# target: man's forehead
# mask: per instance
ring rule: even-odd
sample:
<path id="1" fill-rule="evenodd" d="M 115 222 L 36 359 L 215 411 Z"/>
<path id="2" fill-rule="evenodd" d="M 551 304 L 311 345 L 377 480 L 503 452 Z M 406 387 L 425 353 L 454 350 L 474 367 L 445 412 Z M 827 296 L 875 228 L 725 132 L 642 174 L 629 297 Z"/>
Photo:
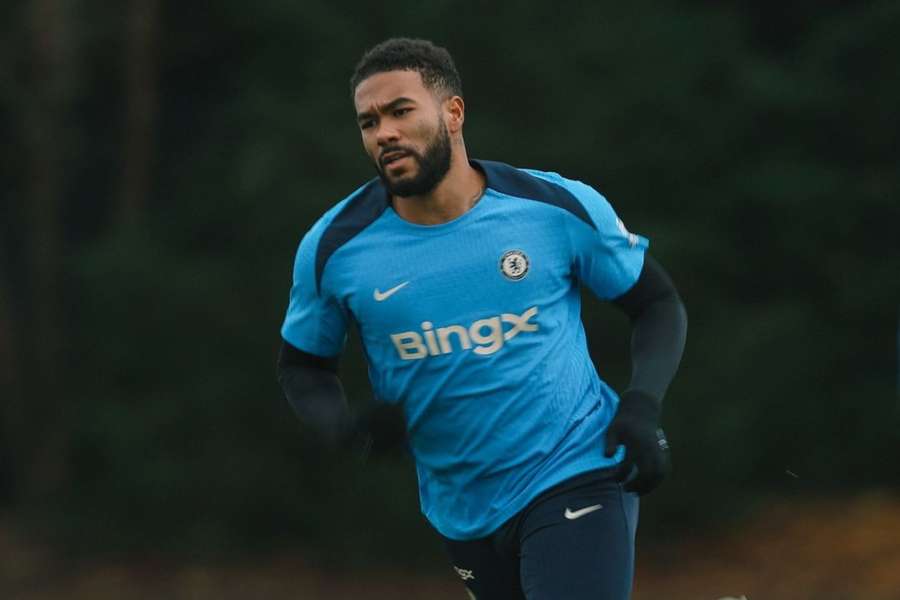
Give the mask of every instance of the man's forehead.
<path id="1" fill-rule="evenodd" d="M 392 71 L 376 73 L 363 80 L 357 87 L 354 94 L 354 100 L 357 112 L 368 110 L 383 105 L 401 97 L 421 101 L 431 93 L 425 86 L 420 75 L 417 71 L 405 70 Z"/>

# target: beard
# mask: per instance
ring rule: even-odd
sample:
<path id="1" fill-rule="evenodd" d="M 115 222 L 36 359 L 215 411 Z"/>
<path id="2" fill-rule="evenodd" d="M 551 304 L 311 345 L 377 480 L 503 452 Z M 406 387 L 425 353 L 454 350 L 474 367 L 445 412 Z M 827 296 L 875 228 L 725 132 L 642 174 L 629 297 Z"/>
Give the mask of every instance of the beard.
<path id="1" fill-rule="evenodd" d="M 404 177 L 398 180 L 391 180 L 384 172 L 378 161 L 376 161 L 376 170 L 387 190 L 393 195 L 404 197 L 422 195 L 431 192 L 444 178 L 449 170 L 451 162 L 451 141 L 446 126 L 439 121 L 437 133 L 434 140 L 420 153 L 413 149 L 397 146 L 388 147 L 382 150 L 382 156 L 389 152 L 402 151 L 412 158 L 417 166 L 417 172 L 411 177 Z"/>

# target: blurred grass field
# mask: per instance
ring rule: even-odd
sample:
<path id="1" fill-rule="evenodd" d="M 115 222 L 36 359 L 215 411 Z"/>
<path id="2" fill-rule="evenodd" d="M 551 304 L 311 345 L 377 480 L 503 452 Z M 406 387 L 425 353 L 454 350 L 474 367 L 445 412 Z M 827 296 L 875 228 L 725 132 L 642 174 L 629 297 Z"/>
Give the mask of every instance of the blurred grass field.
<path id="1" fill-rule="evenodd" d="M 634 600 L 717 600 L 728 597 L 756 600 L 894 600 L 900 597 L 900 493 L 870 492 L 863 495 L 810 500 L 778 501 L 759 509 L 737 527 L 711 535 L 703 532 L 666 545 L 640 546 Z M 326 600 L 399 598 L 445 600 L 465 598 L 464 591 L 451 572 L 410 570 L 390 565 L 346 572 L 314 568 L 310 557 L 294 554 L 255 558 L 238 563 L 186 564 L 159 558 L 139 558 L 81 561 L 52 555 L 25 542 L 5 527 L 0 533 L 0 598 L 14 600 L 190 599 L 194 600 L 283 599 Z"/>

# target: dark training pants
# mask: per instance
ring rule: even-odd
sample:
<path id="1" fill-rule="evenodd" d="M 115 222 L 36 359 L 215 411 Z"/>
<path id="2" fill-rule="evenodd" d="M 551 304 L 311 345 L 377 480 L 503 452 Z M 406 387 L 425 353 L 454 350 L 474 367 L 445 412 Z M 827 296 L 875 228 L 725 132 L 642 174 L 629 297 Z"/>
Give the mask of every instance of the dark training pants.
<path id="1" fill-rule="evenodd" d="M 636 494 L 625 492 L 613 478 L 615 469 L 588 472 L 565 481 L 541 494 L 524 509 L 489 537 L 470 541 L 456 541 L 444 538 L 455 571 L 473 596 L 478 600 L 628 600 L 631 591 L 634 563 L 634 546 L 639 502 Z"/>

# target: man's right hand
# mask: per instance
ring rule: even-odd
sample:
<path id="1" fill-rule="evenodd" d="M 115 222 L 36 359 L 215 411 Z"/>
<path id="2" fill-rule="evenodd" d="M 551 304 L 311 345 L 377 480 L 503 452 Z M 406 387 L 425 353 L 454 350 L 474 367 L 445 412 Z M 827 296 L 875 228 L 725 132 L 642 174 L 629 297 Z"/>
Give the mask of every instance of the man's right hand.
<path id="1" fill-rule="evenodd" d="M 375 402 L 366 407 L 354 420 L 351 436 L 351 445 L 357 447 L 361 444 L 363 448 L 363 452 L 376 458 L 399 455 L 408 449 L 406 423 L 405 416 L 401 407 L 397 405 Z"/>

